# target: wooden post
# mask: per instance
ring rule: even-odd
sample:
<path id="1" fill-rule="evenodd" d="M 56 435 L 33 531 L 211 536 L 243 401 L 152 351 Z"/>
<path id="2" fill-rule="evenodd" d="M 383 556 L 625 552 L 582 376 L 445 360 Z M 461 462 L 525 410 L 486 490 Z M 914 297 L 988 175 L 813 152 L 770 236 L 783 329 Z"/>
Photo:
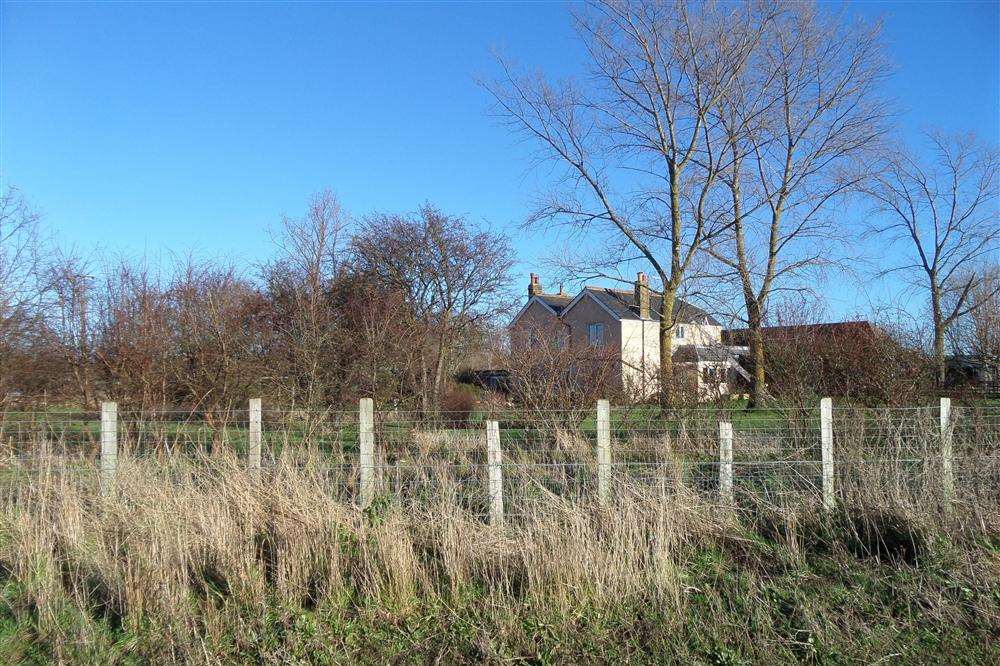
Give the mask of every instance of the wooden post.
<path id="1" fill-rule="evenodd" d="M 610 406 L 608 400 L 598 400 L 597 405 L 597 416 L 596 420 L 597 436 L 597 475 L 598 495 L 600 503 L 607 503 L 610 497 L 611 483 L 611 448 L 610 425 Z"/>
<path id="2" fill-rule="evenodd" d="M 719 475 L 720 496 L 723 502 L 731 504 L 734 500 L 733 477 L 733 428 L 731 422 L 719 421 L 719 458 L 720 462 Z"/>
<path id="3" fill-rule="evenodd" d="M 360 491 L 361 505 L 363 509 L 368 507 L 374 499 L 375 482 L 374 451 L 374 407 L 372 398 L 362 398 L 359 403 L 359 437 L 360 463 Z"/>
<path id="4" fill-rule="evenodd" d="M 821 399 L 820 408 L 821 447 L 822 465 L 822 500 L 824 509 L 831 510 L 835 507 L 835 502 L 833 444 L 833 430 L 832 399 L 828 397 Z"/>
<path id="5" fill-rule="evenodd" d="M 117 404 L 113 402 L 102 402 L 101 407 L 101 438 L 100 461 L 100 481 L 102 494 L 106 494 L 110 491 L 114 484 L 117 466 L 118 441 L 117 434 Z"/>
<path id="6" fill-rule="evenodd" d="M 953 464 L 953 426 L 951 418 L 951 399 L 943 396 L 940 400 L 940 424 L 942 467 L 942 483 L 944 496 L 947 501 L 953 500 L 955 491 Z"/>
<path id="7" fill-rule="evenodd" d="M 497 421 L 490 420 L 486 421 L 487 435 L 488 473 L 488 488 L 490 499 L 490 522 L 494 524 L 502 524 L 504 516 L 502 462 L 502 457 L 500 445 L 499 426 Z"/>
<path id="8" fill-rule="evenodd" d="M 262 424 L 262 410 L 261 399 L 257 398 L 249 399 L 249 422 L 248 445 L 248 466 L 252 473 L 259 473 L 261 466 Z"/>

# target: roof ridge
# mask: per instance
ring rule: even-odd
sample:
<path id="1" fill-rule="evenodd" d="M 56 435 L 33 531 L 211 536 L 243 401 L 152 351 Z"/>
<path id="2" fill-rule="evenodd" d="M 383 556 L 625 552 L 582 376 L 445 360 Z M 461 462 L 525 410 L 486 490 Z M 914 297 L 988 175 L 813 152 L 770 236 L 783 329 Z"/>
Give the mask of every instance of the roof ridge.
<path id="1" fill-rule="evenodd" d="M 608 287 L 591 286 L 587 285 L 583 289 L 594 291 L 604 291 L 619 294 L 633 295 L 635 290 L 625 289 L 620 289 Z M 693 307 L 699 307 L 694 305 L 690 301 L 676 295 L 675 300 L 677 301 Z M 650 295 L 656 297 L 662 297 L 662 292 L 650 288 Z"/>

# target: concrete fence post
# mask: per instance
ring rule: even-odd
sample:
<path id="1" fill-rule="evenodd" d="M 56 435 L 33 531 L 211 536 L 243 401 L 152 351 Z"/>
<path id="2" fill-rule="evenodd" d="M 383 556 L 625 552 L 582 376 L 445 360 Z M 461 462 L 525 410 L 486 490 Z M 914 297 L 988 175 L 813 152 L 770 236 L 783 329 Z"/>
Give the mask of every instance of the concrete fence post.
<path id="1" fill-rule="evenodd" d="M 733 475 L 733 430 L 732 423 L 727 421 L 719 421 L 719 478 L 720 496 L 723 502 L 731 504 L 734 500 Z"/>
<path id="2" fill-rule="evenodd" d="M 248 466 L 252 473 L 257 473 L 261 470 L 262 420 L 262 408 L 261 399 L 257 398 L 253 398 L 249 400 L 249 421 L 248 444 Z"/>
<path id="3" fill-rule="evenodd" d="M 597 438 L 597 474 L 598 498 L 601 503 L 607 503 L 610 497 L 611 485 L 611 451 L 610 422 L 610 406 L 608 400 L 598 400 L 597 405 L 597 416 L 596 420 Z"/>
<path id="4" fill-rule="evenodd" d="M 490 500 L 490 522 L 494 524 L 502 524 L 504 517 L 502 459 L 498 422 L 493 420 L 486 421 L 488 472 L 488 489 Z"/>
<path id="5" fill-rule="evenodd" d="M 822 501 L 824 509 L 831 510 L 835 507 L 836 500 L 835 495 L 835 482 L 833 448 L 833 425 L 832 398 L 821 398 L 820 409 L 821 452 L 822 462 Z"/>
<path id="6" fill-rule="evenodd" d="M 101 407 L 101 438 L 100 461 L 100 482 L 102 494 L 107 494 L 114 485 L 117 467 L 118 446 L 117 427 L 117 404 L 113 402 L 102 402 Z"/>
<path id="7" fill-rule="evenodd" d="M 954 497 L 955 490 L 953 464 L 953 429 L 951 405 L 951 399 L 943 396 L 940 400 L 939 418 L 940 422 L 941 450 L 942 460 L 942 486 L 945 499 L 951 501 Z"/>
<path id="8" fill-rule="evenodd" d="M 374 406 L 372 398 L 362 398 L 359 402 L 359 433 L 358 437 L 360 457 L 360 491 L 361 505 L 363 509 L 368 507 L 374 499 L 375 479 L 374 432 Z"/>

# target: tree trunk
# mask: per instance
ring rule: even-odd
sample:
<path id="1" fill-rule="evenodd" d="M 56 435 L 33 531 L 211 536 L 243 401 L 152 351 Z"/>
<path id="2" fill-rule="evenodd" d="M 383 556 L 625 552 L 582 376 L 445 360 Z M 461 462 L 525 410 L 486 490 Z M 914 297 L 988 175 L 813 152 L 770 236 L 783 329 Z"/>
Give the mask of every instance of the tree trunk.
<path id="1" fill-rule="evenodd" d="M 440 411 L 443 376 L 445 364 L 446 352 L 446 344 L 443 337 L 439 342 L 435 363 L 433 381 L 433 407 L 436 411 Z"/>
<path id="2" fill-rule="evenodd" d="M 674 395 L 673 341 L 674 329 L 673 314 L 676 291 L 665 288 L 660 312 L 659 341 L 659 363 L 660 389 L 659 402 L 663 408 L 672 407 Z"/>
<path id="3" fill-rule="evenodd" d="M 446 309 L 443 315 L 443 321 L 438 334 L 437 347 L 433 375 L 433 407 L 436 412 L 440 411 L 442 387 L 445 364 L 447 356 L 448 340 L 451 330 L 449 325 L 451 317 L 451 311 Z"/>
<path id="4" fill-rule="evenodd" d="M 934 331 L 934 356 L 936 380 L 937 386 L 940 388 L 944 386 L 946 375 L 945 352 L 945 326 L 941 308 L 941 297 L 940 290 L 932 280 L 931 293 L 933 323 Z"/>
<path id="5" fill-rule="evenodd" d="M 765 350 L 762 329 L 762 317 L 759 305 L 753 298 L 747 298 L 746 303 L 748 318 L 749 345 L 754 367 L 751 384 L 750 396 L 747 407 L 750 411 L 764 405 L 766 392 L 765 385 L 766 380 L 765 373 Z"/>

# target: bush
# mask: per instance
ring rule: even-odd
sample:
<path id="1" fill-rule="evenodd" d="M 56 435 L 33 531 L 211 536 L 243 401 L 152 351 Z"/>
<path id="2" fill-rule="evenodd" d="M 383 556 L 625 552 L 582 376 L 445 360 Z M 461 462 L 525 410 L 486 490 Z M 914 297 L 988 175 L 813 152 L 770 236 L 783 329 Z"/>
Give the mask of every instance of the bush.
<path id="1" fill-rule="evenodd" d="M 466 385 L 456 385 L 451 387 L 442 395 L 440 409 L 443 415 L 447 420 L 457 423 L 469 423 L 478 407 L 478 397 L 473 387 Z"/>

